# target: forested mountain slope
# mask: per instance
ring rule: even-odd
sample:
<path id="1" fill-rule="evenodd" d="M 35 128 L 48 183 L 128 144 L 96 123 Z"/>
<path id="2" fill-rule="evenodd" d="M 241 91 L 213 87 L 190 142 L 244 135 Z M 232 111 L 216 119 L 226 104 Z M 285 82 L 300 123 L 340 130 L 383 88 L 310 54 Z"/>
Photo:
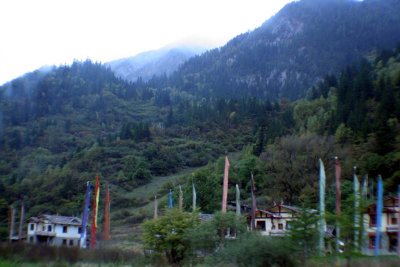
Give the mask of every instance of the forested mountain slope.
<path id="1" fill-rule="evenodd" d="M 234 97 L 253 96 L 272 99 L 278 99 L 283 97 L 294 99 L 304 96 L 307 89 L 326 74 L 337 74 L 341 69 L 367 55 L 377 49 L 392 49 L 400 40 L 400 1 L 396 0 L 381 1 L 373 0 L 356 1 L 350 0 L 302 0 L 286 5 L 283 9 L 257 29 L 237 36 L 222 47 L 192 58 L 181 67 L 171 79 L 171 85 L 189 92 L 206 96 Z"/>

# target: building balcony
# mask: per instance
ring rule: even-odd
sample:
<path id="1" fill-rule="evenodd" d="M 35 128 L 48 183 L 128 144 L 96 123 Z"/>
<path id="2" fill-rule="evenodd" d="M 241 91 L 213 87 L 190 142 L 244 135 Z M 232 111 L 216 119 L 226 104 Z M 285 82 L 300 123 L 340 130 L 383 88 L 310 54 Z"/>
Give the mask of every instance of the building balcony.
<path id="1" fill-rule="evenodd" d="M 41 231 L 37 231 L 34 233 L 38 236 L 56 236 L 56 233 L 55 232 Z"/>
<path id="2" fill-rule="evenodd" d="M 271 236 L 285 236 L 286 234 L 286 230 L 280 229 L 273 229 L 275 230 L 271 230 L 270 233 Z"/>
<path id="3" fill-rule="evenodd" d="M 399 227 L 398 225 L 395 225 L 391 226 L 387 226 L 386 228 L 387 232 L 397 232 L 399 231 Z"/>

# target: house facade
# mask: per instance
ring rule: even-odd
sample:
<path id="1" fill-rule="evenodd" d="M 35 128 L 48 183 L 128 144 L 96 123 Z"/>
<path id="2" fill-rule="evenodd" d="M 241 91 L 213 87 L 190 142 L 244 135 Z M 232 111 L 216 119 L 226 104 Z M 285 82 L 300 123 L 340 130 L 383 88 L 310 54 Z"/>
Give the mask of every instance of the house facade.
<path id="1" fill-rule="evenodd" d="M 395 197 L 388 197 L 384 199 L 383 206 L 382 218 L 381 223 L 382 226 L 381 231 L 380 250 L 380 254 L 396 254 L 397 250 L 398 243 L 399 222 L 400 218 L 399 199 Z M 367 207 L 366 211 L 363 215 L 364 229 L 364 242 L 362 250 L 363 253 L 369 255 L 373 255 L 375 248 L 375 240 L 377 225 L 376 206 L 376 202 Z"/>
<path id="2" fill-rule="evenodd" d="M 281 204 L 277 204 L 271 208 L 265 210 L 259 209 L 256 210 L 255 222 L 256 228 L 262 235 L 271 236 L 285 236 L 290 228 L 291 221 L 296 218 L 296 213 L 300 210 L 296 207 Z"/>
<path id="3" fill-rule="evenodd" d="M 44 244 L 56 246 L 63 246 L 80 247 L 87 242 L 85 240 L 81 240 L 82 222 L 80 218 L 74 217 L 70 217 L 55 215 L 41 215 L 37 217 L 31 217 L 28 222 L 27 235 L 27 242 L 34 244 Z"/>

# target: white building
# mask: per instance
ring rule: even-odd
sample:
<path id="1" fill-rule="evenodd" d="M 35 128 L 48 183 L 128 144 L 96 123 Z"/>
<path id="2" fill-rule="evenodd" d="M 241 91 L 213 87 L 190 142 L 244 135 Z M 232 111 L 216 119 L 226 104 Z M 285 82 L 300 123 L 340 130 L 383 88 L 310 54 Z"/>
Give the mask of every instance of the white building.
<path id="1" fill-rule="evenodd" d="M 27 235 L 27 242 L 34 244 L 46 244 L 56 246 L 73 246 L 80 247 L 81 245 L 86 243 L 86 240 L 81 240 L 82 222 L 80 218 L 74 217 L 70 217 L 55 215 L 41 215 L 37 217 L 31 217 L 28 222 Z"/>
<path id="2" fill-rule="evenodd" d="M 388 197 L 384 199 L 383 206 L 382 218 L 381 223 L 381 231 L 380 254 L 395 254 L 397 250 L 398 242 L 397 238 L 397 234 L 399 230 L 400 211 L 399 204 L 399 199 L 395 197 Z M 370 255 L 374 255 L 375 245 L 375 239 L 377 223 L 376 212 L 376 203 L 369 205 L 366 211 L 363 215 L 364 227 L 364 245 L 362 251 L 365 254 Z"/>
<path id="3" fill-rule="evenodd" d="M 296 214 L 299 210 L 299 208 L 282 204 L 278 204 L 273 207 L 266 210 L 260 210 L 262 209 L 256 211 L 255 221 L 256 229 L 260 231 L 262 235 L 273 236 L 285 236 L 287 231 L 290 227 L 290 222 L 296 218 Z"/>

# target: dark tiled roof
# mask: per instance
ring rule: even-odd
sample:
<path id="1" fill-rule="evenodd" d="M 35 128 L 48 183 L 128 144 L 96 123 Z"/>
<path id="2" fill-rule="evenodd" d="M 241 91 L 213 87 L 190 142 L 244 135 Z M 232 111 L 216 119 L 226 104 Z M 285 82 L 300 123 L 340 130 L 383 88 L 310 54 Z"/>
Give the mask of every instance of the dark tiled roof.
<path id="1" fill-rule="evenodd" d="M 81 219 L 77 217 L 72 217 L 56 215 L 41 215 L 37 217 L 31 217 L 30 220 L 32 222 L 39 222 L 48 221 L 49 223 L 65 225 L 81 225 L 82 223 Z"/>
<path id="2" fill-rule="evenodd" d="M 200 220 L 205 222 L 207 221 L 211 221 L 214 217 L 214 215 L 212 214 L 199 214 L 198 216 Z"/>

